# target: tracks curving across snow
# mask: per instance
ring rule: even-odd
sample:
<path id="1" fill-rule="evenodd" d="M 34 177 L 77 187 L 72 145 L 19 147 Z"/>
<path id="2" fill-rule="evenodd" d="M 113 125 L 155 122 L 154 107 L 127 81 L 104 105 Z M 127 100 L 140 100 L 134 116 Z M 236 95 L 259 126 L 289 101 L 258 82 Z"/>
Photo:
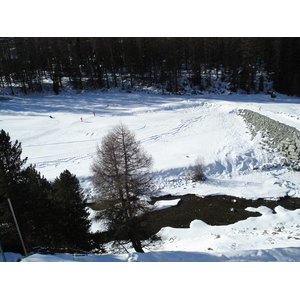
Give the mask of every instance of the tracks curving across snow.
<path id="1" fill-rule="evenodd" d="M 166 137 L 171 136 L 171 137 L 176 135 L 186 130 L 192 126 L 193 126 L 193 124 L 200 121 L 202 117 L 200 116 L 201 117 L 196 117 L 189 119 L 180 121 L 180 124 L 175 127 L 171 128 L 167 131 L 162 132 L 148 137 L 141 140 L 142 143 L 153 142 L 155 142 Z M 144 129 L 146 127 L 145 125 Z"/>
<path id="2" fill-rule="evenodd" d="M 277 97 L 275 102 L 262 95 L 196 95 L 186 96 L 114 93 L 107 93 L 70 95 L 46 96 L 41 100 L 26 99 L 21 109 L 19 100 L 5 102 L 5 109 L 1 111 L 1 126 L 10 133 L 12 138 L 22 142 L 23 155 L 28 157 L 28 163 L 35 164 L 41 173 L 50 179 L 58 176 L 60 171 L 67 168 L 81 178 L 90 176 L 90 167 L 97 145 L 103 136 L 120 121 L 133 130 L 144 149 L 154 158 L 153 174 L 158 185 L 162 187 L 162 193 L 195 193 L 200 194 L 227 193 L 254 198 L 256 193 L 260 195 L 293 192 L 297 195 L 299 186 L 297 176 L 280 167 L 273 169 L 276 162 L 276 154 L 265 149 L 259 136 L 253 139 L 242 118 L 235 113 L 239 109 L 249 109 L 258 110 L 263 114 L 277 117 L 287 121 L 299 122 L 300 111 L 297 100 Z M 187 176 L 189 169 L 198 157 L 202 158 L 207 181 L 200 185 L 190 181 Z M 290 182 L 286 186 L 283 182 Z"/>

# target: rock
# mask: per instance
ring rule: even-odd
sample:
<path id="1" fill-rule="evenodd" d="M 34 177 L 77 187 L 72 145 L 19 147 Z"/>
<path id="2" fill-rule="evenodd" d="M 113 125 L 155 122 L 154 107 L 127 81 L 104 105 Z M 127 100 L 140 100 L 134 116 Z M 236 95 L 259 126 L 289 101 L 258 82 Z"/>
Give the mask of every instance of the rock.
<path id="1" fill-rule="evenodd" d="M 268 146 L 274 149 L 277 148 L 281 154 L 289 159 L 294 160 L 300 162 L 300 148 L 300 132 L 295 128 L 285 124 L 279 122 L 255 112 L 249 110 L 243 109 L 245 110 L 239 110 L 238 114 L 242 116 L 244 120 L 247 124 L 253 138 L 259 133 L 261 134 Z M 282 161 L 282 164 L 286 164 L 288 161 Z"/>
<path id="2" fill-rule="evenodd" d="M 298 163 L 297 165 L 293 165 L 292 168 L 292 169 L 296 171 L 300 171 L 300 166 Z"/>
<path id="3" fill-rule="evenodd" d="M 295 152 L 296 148 L 297 147 L 293 144 L 292 144 L 288 146 L 288 151 L 291 152 Z"/>

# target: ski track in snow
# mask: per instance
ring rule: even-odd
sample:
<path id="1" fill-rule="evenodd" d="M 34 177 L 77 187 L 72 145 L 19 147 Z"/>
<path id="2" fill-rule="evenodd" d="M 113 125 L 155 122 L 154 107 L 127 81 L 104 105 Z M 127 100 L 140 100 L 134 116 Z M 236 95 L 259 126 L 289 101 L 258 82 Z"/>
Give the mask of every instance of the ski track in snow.
<path id="1" fill-rule="evenodd" d="M 57 166 L 60 164 L 71 163 L 71 164 L 75 163 L 79 163 L 82 160 L 89 160 L 94 157 L 95 153 L 94 151 L 93 153 L 89 153 L 85 155 L 74 156 L 65 158 L 48 161 L 39 162 L 35 164 L 38 169 L 47 167 L 52 166 Z"/>
<path id="2" fill-rule="evenodd" d="M 191 119 L 185 120 L 181 120 L 180 124 L 177 126 L 166 132 L 160 133 L 141 140 L 141 143 L 154 142 L 155 142 L 162 139 L 166 136 L 173 136 L 186 130 L 192 126 L 193 125 L 195 125 L 193 123 L 199 122 L 199 120 L 203 117 L 199 116 L 201 117 L 196 117 Z"/>

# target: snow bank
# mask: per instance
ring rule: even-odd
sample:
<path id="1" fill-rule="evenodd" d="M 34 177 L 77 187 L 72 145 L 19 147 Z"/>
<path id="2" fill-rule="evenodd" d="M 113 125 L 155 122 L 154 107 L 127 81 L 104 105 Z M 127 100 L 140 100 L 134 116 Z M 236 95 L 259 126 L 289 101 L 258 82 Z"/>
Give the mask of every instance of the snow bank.
<path id="1" fill-rule="evenodd" d="M 164 200 L 156 201 L 155 205 L 154 206 L 154 210 L 159 210 L 168 208 L 173 206 L 177 206 L 181 199 L 174 199 L 172 200 Z"/>
<path id="2" fill-rule="evenodd" d="M 289 246 L 292 247 L 300 247 L 300 209 L 292 211 L 285 209 L 281 206 L 277 206 L 274 211 L 264 206 L 257 208 L 250 207 L 246 210 L 263 214 L 258 217 L 250 217 L 244 220 L 225 226 L 211 226 L 200 220 L 191 221 L 190 228 L 176 228 L 166 227 L 161 229 L 159 233 L 163 238 L 164 242 L 162 248 L 167 251 L 171 250 L 208 252 L 211 254 L 226 253 L 231 252 L 233 256 L 236 251 L 255 249 L 258 250 Z"/>
<path id="3" fill-rule="evenodd" d="M 111 254 L 95 255 L 91 254 L 87 255 L 60 254 L 50 255 L 35 254 L 23 259 L 22 262 L 300 262 L 300 247 L 289 247 L 287 248 L 279 248 L 260 250 L 248 250 L 232 252 L 226 252 L 219 254 L 203 252 L 183 251 L 160 251 L 144 253 L 118 254 Z"/>

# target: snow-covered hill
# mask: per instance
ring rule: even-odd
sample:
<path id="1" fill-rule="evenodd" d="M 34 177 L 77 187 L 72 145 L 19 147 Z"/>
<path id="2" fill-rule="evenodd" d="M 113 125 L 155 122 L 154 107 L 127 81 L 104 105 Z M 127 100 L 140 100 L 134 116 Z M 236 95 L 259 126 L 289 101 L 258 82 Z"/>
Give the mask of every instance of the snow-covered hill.
<path id="1" fill-rule="evenodd" d="M 91 93 L 51 95 L 40 95 L 16 97 L 0 102 L 0 126 L 15 140 L 22 142 L 23 155 L 28 157 L 28 163 L 33 164 L 50 181 L 67 169 L 78 177 L 91 201 L 94 193 L 90 180 L 90 167 L 98 144 L 109 129 L 121 122 L 127 125 L 133 131 L 145 150 L 153 156 L 154 162 L 153 174 L 161 195 L 166 194 L 180 195 L 191 193 L 202 196 L 214 194 L 224 194 L 251 199 L 262 197 L 274 200 L 286 195 L 299 197 L 300 193 L 299 173 L 280 165 L 280 155 L 275 151 L 271 151 L 264 146 L 259 135 L 253 139 L 241 116 L 236 113 L 238 109 L 249 109 L 300 129 L 300 98 L 279 95 L 274 99 L 265 94 L 249 95 L 216 95 L 210 94 L 185 96 L 117 92 Z M 212 260 L 218 261 L 233 260 L 276 261 L 299 260 L 300 239 L 300 210 L 291 212 L 278 206 L 275 215 L 263 207 L 259 208 L 263 216 L 246 220 L 227 226 L 209 226 L 200 221 L 195 220 L 189 229 L 162 228 L 161 233 L 164 238 L 161 247 L 143 255 L 131 255 L 129 259 L 141 261 L 180 260 Z M 207 180 L 202 183 L 192 182 L 188 175 L 190 168 L 198 157 L 202 159 Z M 34 255 L 23 260 L 49 260 L 44 256 Z M 183 250 L 192 253 L 190 257 L 181 254 Z M 101 225 L 93 224 L 92 231 L 99 229 Z M 50 260 L 55 259 L 61 260 L 63 256 L 51 257 Z M 121 261 L 128 261 L 128 257 L 122 256 Z M 100 261 L 110 256 L 101 256 Z M 171 253 L 176 256 L 170 258 Z"/>

